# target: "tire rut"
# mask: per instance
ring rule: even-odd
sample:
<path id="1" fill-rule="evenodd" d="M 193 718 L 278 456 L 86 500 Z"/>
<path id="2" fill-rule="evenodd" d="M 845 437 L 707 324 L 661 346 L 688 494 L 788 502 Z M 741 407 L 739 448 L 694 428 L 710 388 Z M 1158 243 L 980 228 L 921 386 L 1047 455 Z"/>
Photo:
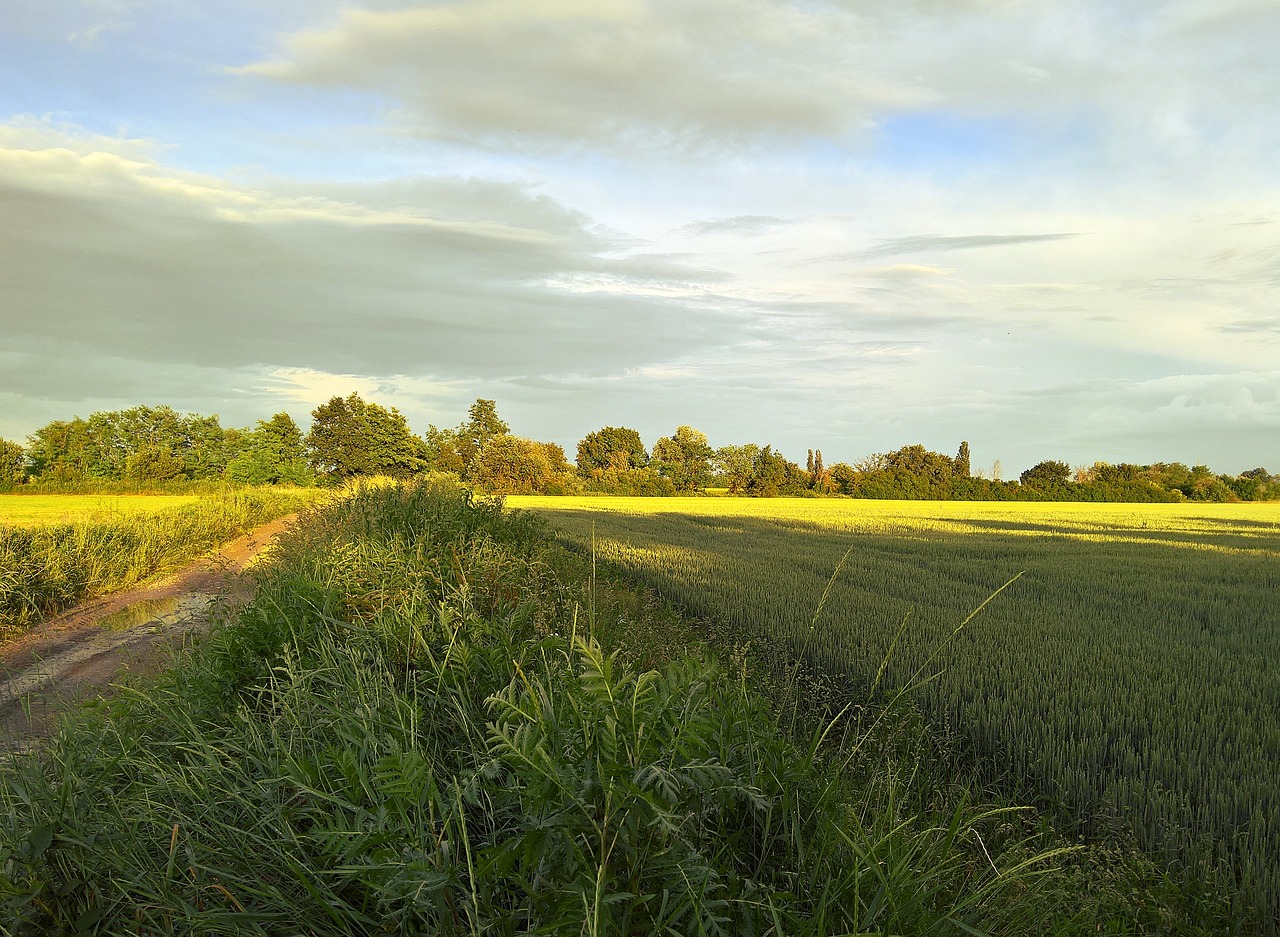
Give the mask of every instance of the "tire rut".
<path id="1" fill-rule="evenodd" d="M 297 515 L 288 515 L 229 542 L 177 572 L 76 606 L 0 647 L 0 750 L 25 750 L 53 731 L 59 713 L 84 701 L 112 695 L 122 674 L 157 674 L 171 658 L 173 652 L 207 629 L 219 608 L 239 605 L 251 596 L 251 586 L 242 572 L 264 553 Z"/>

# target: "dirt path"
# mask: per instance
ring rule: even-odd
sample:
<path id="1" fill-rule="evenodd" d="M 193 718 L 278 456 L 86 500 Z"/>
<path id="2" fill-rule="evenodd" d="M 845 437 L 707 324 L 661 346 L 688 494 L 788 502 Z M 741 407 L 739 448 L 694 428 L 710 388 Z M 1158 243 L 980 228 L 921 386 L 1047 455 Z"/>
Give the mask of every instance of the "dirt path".
<path id="1" fill-rule="evenodd" d="M 240 574 L 294 520 L 293 514 L 268 523 L 210 553 L 176 573 L 74 607 L 15 640 L 0 645 L 0 750 L 24 748 L 52 730 L 58 711 L 78 701 L 108 694 L 121 673 L 155 673 L 167 660 L 172 649 L 209 625 L 214 603 L 239 604 L 250 596 L 250 586 Z"/>

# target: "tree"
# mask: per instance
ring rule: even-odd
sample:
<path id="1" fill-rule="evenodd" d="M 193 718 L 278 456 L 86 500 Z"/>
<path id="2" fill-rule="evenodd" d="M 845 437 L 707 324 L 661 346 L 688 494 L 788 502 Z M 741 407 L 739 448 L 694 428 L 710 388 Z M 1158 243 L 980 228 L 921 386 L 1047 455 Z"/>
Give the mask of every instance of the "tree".
<path id="1" fill-rule="evenodd" d="M 759 451 L 754 461 L 752 476 L 747 487 L 749 493 L 762 497 L 775 497 L 795 494 L 806 490 L 808 478 L 798 465 L 788 460 L 780 453 L 774 451 L 769 444 Z"/>
<path id="2" fill-rule="evenodd" d="M 578 444 L 576 462 L 579 473 L 585 477 L 597 476 L 608 471 L 616 472 L 642 468 L 648 464 L 649 457 L 638 432 L 631 428 L 607 426 L 586 435 Z"/>
<path id="3" fill-rule="evenodd" d="M 25 454 L 22 446 L 15 442 L 0 438 L 0 487 L 6 487 L 23 483 L 25 477 Z"/>
<path id="4" fill-rule="evenodd" d="M 31 476 L 39 478 L 56 478 L 66 480 L 89 477 L 90 443 L 88 432 L 88 423 L 77 416 L 73 421 L 53 421 L 39 429 L 28 438 L 27 456 Z"/>
<path id="5" fill-rule="evenodd" d="M 95 412 L 86 420 L 77 417 L 71 421 L 54 421 L 34 433 L 28 443 L 32 475 L 67 480 L 131 478 L 140 481 L 182 477 L 196 479 L 219 478 L 236 451 L 217 416 L 181 415 L 168 406 L 140 406 L 124 410 Z"/>
<path id="6" fill-rule="evenodd" d="M 858 487 L 862 474 L 846 463 L 838 462 L 827 470 L 827 475 L 832 490 L 841 494 L 852 495 L 857 493 Z"/>
<path id="7" fill-rule="evenodd" d="M 506 434 L 489 437 L 473 459 L 468 472 L 468 480 L 482 490 L 492 494 L 528 494 L 552 491 L 563 487 L 573 477 L 573 468 L 568 462 L 563 449 L 558 444 L 541 442 Z"/>
<path id="8" fill-rule="evenodd" d="M 146 483 L 185 479 L 184 463 L 176 457 L 170 447 L 160 442 L 145 444 L 127 458 L 125 469 L 125 477 L 131 481 Z"/>
<path id="9" fill-rule="evenodd" d="M 227 464 L 224 475 L 228 480 L 242 484 L 259 485 L 283 483 L 308 486 L 314 482 L 314 476 L 306 461 L 306 450 L 303 434 L 291 416 L 285 412 L 279 412 L 267 421 L 258 421 L 256 428 L 241 435 L 236 444 L 239 451 Z"/>
<path id="10" fill-rule="evenodd" d="M 661 474 L 671 479 L 677 490 L 690 491 L 705 488 L 710 478 L 710 459 L 713 453 L 705 434 L 687 425 L 677 427 L 673 436 L 660 438 L 653 447 L 652 459 Z"/>
<path id="11" fill-rule="evenodd" d="M 732 495 L 742 494 L 750 482 L 753 474 L 755 460 L 760 452 L 760 447 L 752 442 L 744 445 L 729 445 L 717 449 L 714 456 L 716 471 Z"/>
<path id="12" fill-rule="evenodd" d="M 460 426 L 457 431 L 464 457 L 464 461 L 468 463 L 484 446 L 487 442 L 495 437 L 510 434 L 510 426 L 497 415 L 495 400 L 477 398 L 468 411 L 468 421 Z"/>
<path id="13" fill-rule="evenodd" d="M 461 476 L 466 475 L 474 459 L 489 440 L 511 433 L 509 425 L 497 415 L 495 401 L 478 397 L 468 410 L 468 420 L 451 429 L 439 429 L 431 424 L 425 436 L 424 456 L 430 468 L 436 471 L 452 472 Z"/>
<path id="14" fill-rule="evenodd" d="M 970 454 L 969 445 L 967 441 L 962 441 L 959 448 L 957 455 L 954 461 L 954 473 L 957 477 L 966 478 L 971 477 Z"/>
<path id="15" fill-rule="evenodd" d="M 409 431 L 406 420 L 396 408 L 386 409 L 374 403 L 367 403 L 354 392 L 345 398 L 335 396 L 312 411 L 313 423 L 305 439 L 309 460 L 314 469 L 332 479 L 341 480 L 357 476 L 386 475 L 399 478 L 408 477 L 425 467 L 424 443 Z"/>
<path id="16" fill-rule="evenodd" d="M 1071 472 L 1070 466 L 1064 462 L 1048 460 L 1037 464 L 1021 473 L 1019 477 L 1020 484 L 1025 487 L 1046 491 L 1065 488 L 1069 483 Z"/>
<path id="17" fill-rule="evenodd" d="M 824 495 L 834 493 L 836 486 L 830 476 L 829 471 L 825 468 L 822 454 L 820 448 L 814 452 L 814 466 L 811 487 L 819 493 Z"/>

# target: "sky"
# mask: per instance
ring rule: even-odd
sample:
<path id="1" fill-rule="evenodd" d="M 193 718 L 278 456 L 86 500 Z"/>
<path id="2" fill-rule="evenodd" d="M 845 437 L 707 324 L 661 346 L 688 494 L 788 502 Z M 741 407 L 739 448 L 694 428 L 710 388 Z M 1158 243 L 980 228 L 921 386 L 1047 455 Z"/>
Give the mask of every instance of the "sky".
<path id="1" fill-rule="evenodd" d="M 967 439 L 975 469 L 1012 476 L 1041 460 L 1204 463 L 1223 473 L 1280 463 L 1280 0 L 365 0 L 0 0 L 0 436 L 20 441 L 47 421 L 149 403 L 221 417 L 224 426 L 246 426 L 286 409 L 305 427 L 313 407 L 350 391 L 404 413 L 414 431 L 459 424 L 474 398 L 492 398 L 515 432 L 566 447 L 603 425 L 634 427 L 648 443 L 686 423 L 706 432 L 712 445 L 768 443 L 798 461 L 817 447 L 828 465 L 917 443 L 950 455 Z"/>

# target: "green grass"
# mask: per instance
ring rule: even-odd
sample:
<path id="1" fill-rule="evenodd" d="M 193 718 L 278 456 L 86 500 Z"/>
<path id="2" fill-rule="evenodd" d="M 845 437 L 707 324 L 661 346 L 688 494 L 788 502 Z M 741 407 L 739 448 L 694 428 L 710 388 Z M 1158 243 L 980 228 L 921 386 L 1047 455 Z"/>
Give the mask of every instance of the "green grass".
<path id="1" fill-rule="evenodd" d="M 278 516 L 293 512 L 316 499 L 314 489 L 252 489 L 197 499 L 181 499 L 179 506 L 148 510 L 138 505 L 142 499 L 124 499 L 128 507 L 122 510 L 97 508 L 79 520 L 20 526 L 0 524 L 0 640 L 18 633 L 47 617 L 82 600 L 131 586 L 154 574 L 177 567 L 216 546 Z M 32 500 L 51 511 L 68 496 L 17 496 L 16 501 Z M 110 505 L 115 499 L 92 499 Z"/>
<path id="2" fill-rule="evenodd" d="M 262 575 L 257 601 L 217 629 L 172 675 L 66 722 L 44 750 L 0 765 L 0 918 L 8 933 L 306 934 L 1051 934 L 1204 933 L 1206 922 L 1179 918 L 1149 889 L 1100 864 L 1084 866 L 1038 829 L 1035 814 L 982 800 L 951 774 L 908 709 L 872 710 L 805 727 L 780 718 L 754 684 L 747 657 L 716 662 L 691 625 L 653 595 L 597 573 L 587 560 L 556 548 L 543 524 L 454 493 L 382 488 L 306 515 Z"/>
<path id="3" fill-rule="evenodd" d="M 773 501 L 511 498 L 511 505 L 539 507 L 581 549 L 624 571 L 727 634 L 726 643 L 751 644 L 785 661 L 801 654 L 814 669 L 856 694 L 868 691 L 889 651 L 882 687 L 901 687 L 924 665 L 930 681 L 915 696 L 932 721 L 959 739 L 967 761 L 1004 789 L 1024 791 L 1065 821 L 1078 821 L 1080 832 L 1134 841 L 1189 886 L 1216 879 L 1236 896 L 1238 920 L 1257 908 L 1266 922 L 1280 917 L 1280 742 L 1274 714 L 1280 702 L 1280 631 L 1275 599 L 1280 585 L 1280 505 L 1103 505 Z M 1023 576 L 929 662 L 965 614 L 1011 576 Z M 812 615 L 840 558 L 849 557 L 816 622 Z"/>

